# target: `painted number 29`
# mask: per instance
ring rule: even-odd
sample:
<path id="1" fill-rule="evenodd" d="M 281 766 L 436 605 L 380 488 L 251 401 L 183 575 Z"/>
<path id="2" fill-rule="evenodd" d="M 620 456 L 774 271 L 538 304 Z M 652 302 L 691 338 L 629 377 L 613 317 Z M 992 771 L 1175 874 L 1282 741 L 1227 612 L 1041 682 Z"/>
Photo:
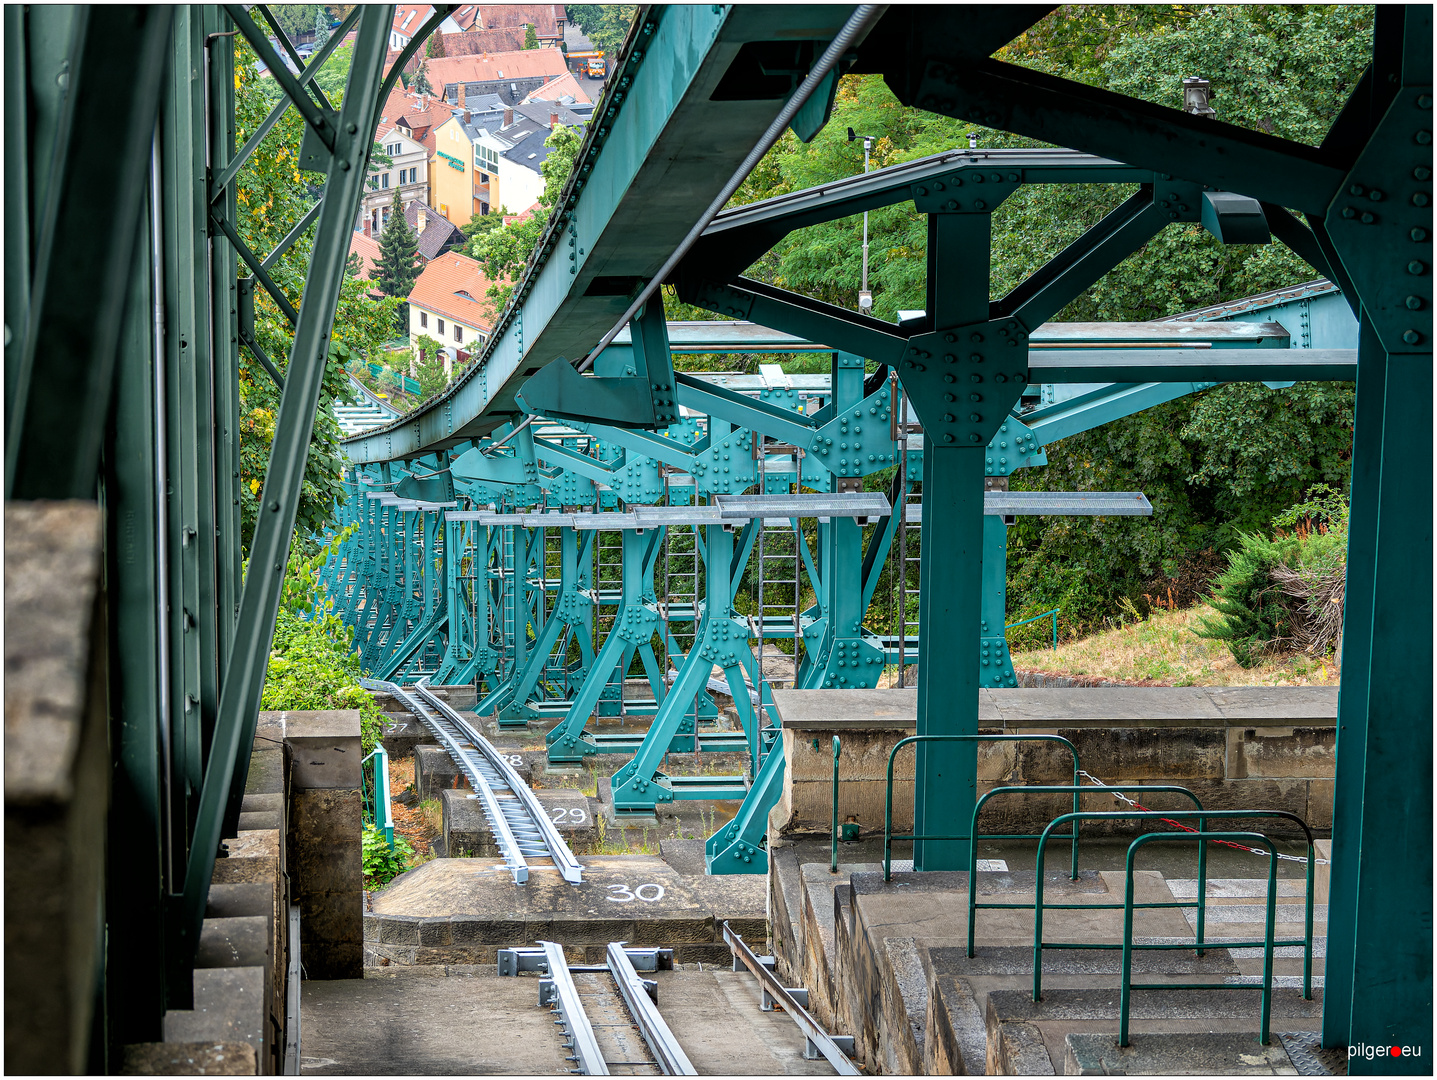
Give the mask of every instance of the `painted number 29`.
<path id="1" fill-rule="evenodd" d="M 621 884 L 615 884 L 607 887 L 610 892 L 614 894 L 606 898 L 611 902 L 628 902 L 636 899 L 647 902 L 654 902 L 661 899 L 664 895 L 665 891 L 662 885 L 655 883 L 646 883 L 631 891 L 627 885 Z"/>
<path id="2" fill-rule="evenodd" d="M 550 807 L 549 811 L 552 821 L 556 824 L 583 824 L 587 819 L 586 811 L 582 808 Z"/>

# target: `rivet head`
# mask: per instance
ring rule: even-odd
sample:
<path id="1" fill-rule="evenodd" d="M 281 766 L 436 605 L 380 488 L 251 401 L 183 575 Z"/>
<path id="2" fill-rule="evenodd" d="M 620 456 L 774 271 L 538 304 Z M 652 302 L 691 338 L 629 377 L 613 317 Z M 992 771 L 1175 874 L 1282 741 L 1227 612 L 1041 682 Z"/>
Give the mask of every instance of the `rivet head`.
<path id="1" fill-rule="evenodd" d="M 1430 94 L 1423 93 L 1419 95 L 1416 101 L 1418 108 L 1426 110 L 1432 108 L 1432 98 Z"/>
<path id="2" fill-rule="evenodd" d="M 1363 224 L 1373 224 L 1376 220 L 1376 216 L 1370 212 L 1364 212 L 1360 219 Z"/>
<path id="3" fill-rule="evenodd" d="M 1373 189 L 1369 194 L 1369 199 L 1375 202 L 1379 202 L 1383 200 L 1384 194 L 1381 190 Z"/>
<path id="4" fill-rule="evenodd" d="M 976 383 L 980 383 L 982 380 L 982 376 L 976 373 L 970 374 L 970 382 Z"/>
<path id="5" fill-rule="evenodd" d="M 951 383 L 955 381 L 955 376 L 950 373 L 944 375 L 944 381 L 947 383 Z"/>
<path id="6" fill-rule="evenodd" d="M 1431 142 L 1431 131 L 1425 129 L 1417 132 L 1414 137 L 1416 142 L 1421 145 L 1429 145 Z"/>
<path id="7" fill-rule="evenodd" d="M 927 188 L 920 186 L 915 189 L 916 195 L 923 196 L 927 194 Z"/>
<path id="8" fill-rule="evenodd" d="M 1415 227 L 1409 232 L 1410 239 L 1416 242 L 1423 242 L 1427 239 L 1429 234 L 1426 229 L 1419 227 Z"/>
<path id="9" fill-rule="evenodd" d="M 1341 216 L 1346 219 L 1353 219 L 1356 215 L 1356 210 L 1352 207 L 1348 206 L 1343 208 L 1341 212 Z"/>
<path id="10" fill-rule="evenodd" d="M 981 442 L 981 436 L 976 433 L 971 433 L 969 436 L 969 441 L 976 444 Z"/>
<path id="11" fill-rule="evenodd" d="M 1424 181 L 1430 179 L 1431 175 L 1431 169 L 1424 166 L 1418 166 L 1413 169 L 1413 178 Z"/>
<path id="12" fill-rule="evenodd" d="M 981 211 L 986 209 L 986 203 L 982 200 L 975 200 L 974 205 L 973 203 L 975 209 Z"/>
<path id="13" fill-rule="evenodd" d="M 973 333 L 969 339 L 974 343 L 981 343 L 984 339 L 982 333 Z"/>
<path id="14" fill-rule="evenodd" d="M 1354 183 L 1349 188 L 1349 193 L 1354 196 L 1360 196 L 1364 194 L 1365 190 L 1364 185 Z"/>
<path id="15" fill-rule="evenodd" d="M 1420 310 L 1423 306 L 1423 302 L 1421 298 L 1415 295 L 1411 295 L 1406 298 L 1406 307 L 1410 310 Z"/>
<path id="16" fill-rule="evenodd" d="M 1418 192 L 1413 195 L 1411 200 L 1412 204 L 1420 207 L 1429 205 L 1430 198 L 1428 194 L 1424 192 Z"/>
<path id="17" fill-rule="evenodd" d="M 975 412 L 975 413 L 970 414 L 970 421 L 974 423 L 979 423 L 983 420 L 981 414 Z"/>
<path id="18" fill-rule="evenodd" d="M 970 394 L 970 400 L 973 402 L 980 402 L 982 399 L 980 394 L 975 392 Z"/>
<path id="19" fill-rule="evenodd" d="M 1407 264 L 1407 270 L 1409 274 L 1418 275 L 1425 273 L 1426 269 L 1426 265 L 1422 262 L 1417 260 L 1413 260 Z"/>
<path id="20" fill-rule="evenodd" d="M 1410 345 L 1417 345 L 1421 340 L 1421 334 L 1414 330 L 1410 329 L 1403 334 L 1403 341 Z"/>
<path id="21" fill-rule="evenodd" d="M 943 442 L 950 442 L 950 443 L 954 441 L 954 436 L 951 434 L 943 434 Z"/>

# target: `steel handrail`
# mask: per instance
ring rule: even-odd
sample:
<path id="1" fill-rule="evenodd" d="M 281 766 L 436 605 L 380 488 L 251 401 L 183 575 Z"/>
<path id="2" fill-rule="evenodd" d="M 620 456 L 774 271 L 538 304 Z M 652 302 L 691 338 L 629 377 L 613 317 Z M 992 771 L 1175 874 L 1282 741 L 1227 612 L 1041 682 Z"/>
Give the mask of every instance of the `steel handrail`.
<path id="1" fill-rule="evenodd" d="M 640 1030 L 642 1038 L 653 1054 L 663 1075 L 698 1075 L 695 1069 L 649 995 L 622 942 L 608 944 L 607 953 L 607 966 L 615 980 L 618 990 Z"/>
<path id="2" fill-rule="evenodd" d="M 540 804 L 532 790 L 502 754 L 451 707 L 431 692 L 427 675 L 414 685 L 414 689 L 464 734 L 495 770 L 499 772 L 536 826 L 558 870 L 565 881 L 575 885 L 582 882 L 583 867 Z"/>
<path id="3" fill-rule="evenodd" d="M 1051 615 L 1053 619 L 1053 651 L 1057 652 L 1058 638 L 1058 619 L 1061 609 L 1055 608 L 1010 625 L 1005 626 L 1005 631 L 1020 627 L 1039 620 Z"/>
<path id="4" fill-rule="evenodd" d="M 384 833 L 386 842 L 392 849 L 394 840 L 394 827 L 390 797 L 388 769 L 389 765 L 387 752 L 383 744 L 379 742 L 374 750 L 362 760 L 361 766 L 373 759 L 377 759 L 373 769 L 373 787 L 369 803 L 371 824 Z M 380 822 L 379 809 L 382 804 L 384 813 L 383 822 Z"/>
<path id="5" fill-rule="evenodd" d="M 1073 793 L 1075 806 L 1082 793 L 1095 791 L 1172 793 L 1186 795 L 1199 810 L 1203 809 L 1199 798 L 1188 789 L 1177 785 L 1110 785 L 1082 787 L 1075 785 L 1044 785 L 1040 786 L 1008 786 L 995 788 L 980 797 L 973 812 L 971 832 L 976 842 L 970 846 L 970 875 L 967 956 L 974 957 L 976 909 L 1028 908 L 1028 904 L 976 903 L 976 845 L 978 816 L 988 800 L 1002 794 L 1056 794 Z M 1205 914 L 1206 849 L 1202 846 L 1199 850 L 1198 876 L 1200 889 L 1198 911 L 1197 941 L 1200 946 L 1203 940 Z M 1074 819 L 1072 835 L 1074 854 L 1070 879 L 1078 880 L 1077 851 L 1079 819 Z M 1054 905 L 1044 905 L 1056 909 L 1066 907 L 1094 907 L 1098 905 Z M 1041 845 L 1038 866 L 1041 873 L 1043 858 Z M 1049 839 L 1068 839 L 1065 835 Z"/>
<path id="6" fill-rule="evenodd" d="M 1271 995 L 1275 941 L 1277 848 L 1270 838 L 1255 832 L 1225 831 L 1206 832 L 1200 829 L 1196 832 L 1158 833 L 1143 834 L 1133 841 L 1128 850 L 1125 868 L 1124 930 L 1122 950 L 1119 1047 L 1129 1046 L 1129 1022 L 1131 991 L 1135 989 L 1261 989 L 1259 1044 L 1270 1045 Z M 1163 946 L 1152 944 L 1136 945 L 1133 941 L 1133 914 L 1136 908 L 1158 906 L 1153 904 L 1136 904 L 1133 900 L 1134 856 L 1139 848 L 1151 842 L 1198 842 L 1200 853 L 1209 840 L 1232 842 L 1240 840 L 1256 840 L 1267 845 L 1269 858 L 1264 937 L 1260 945 L 1265 953 L 1261 986 L 1198 983 L 1194 984 L 1157 983 L 1134 984 L 1130 979 L 1133 949 L 1155 949 Z M 1307 933 L 1308 971 L 1305 977 L 1304 999 L 1310 999 L 1310 952 L 1311 926 L 1309 921 Z M 1223 948 L 1251 947 L 1259 943 L 1224 943 Z M 1311 890 L 1307 917 L 1311 918 Z"/>
<path id="7" fill-rule="evenodd" d="M 807 1039 L 840 1075 L 860 1075 L 860 1070 L 810 1014 L 777 979 L 731 927 L 729 921 L 724 921 L 721 934 L 733 953 L 759 981 L 762 988 L 796 1023 Z"/>
<path id="8" fill-rule="evenodd" d="M 1193 836 L 1204 832 L 1206 820 L 1212 818 L 1242 820 L 1268 818 L 1291 820 L 1301 827 L 1307 838 L 1305 927 L 1303 940 L 1285 940 L 1275 944 L 1304 948 L 1304 999 L 1310 1000 L 1313 932 L 1313 873 L 1315 850 L 1311 829 L 1303 819 L 1292 812 L 1279 810 L 1205 810 L 1189 811 L 1091 811 L 1060 815 L 1052 820 L 1040 839 L 1036 865 L 1037 875 L 1034 908 L 1034 978 L 1033 1001 L 1041 1000 L 1042 950 L 1047 949 L 1112 949 L 1123 947 L 1109 943 L 1042 942 L 1042 914 L 1046 907 L 1078 907 L 1089 910 L 1114 909 L 1124 906 L 1117 904 L 1044 905 L 1042 900 L 1044 884 L 1043 872 L 1045 847 L 1053 829 L 1070 820 L 1159 820 L 1196 819 L 1199 833 L 1179 832 L 1173 836 Z M 1154 944 L 1139 946 L 1145 949 L 1194 949 L 1201 956 L 1207 941 L 1198 935 L 1193 944 Z M 1199 906 L 1197 901 L 1147 902 L 1136 906 L 1179 908 Z M 1220 942 L 1219 948 L 1256 947 L 1262 943 Z"/>
<path id="9" fill-rule="evenodd" d="M 892 829 L 893 772 L 897 752 L 905 745 L 926 742 L 1057 742 L 1067 747 L 1073 758 L 1073 787 L 1078 787 L 1080 764 L 1077 749 L 1073 743 L 1064 737 L 1050 734 L 1023 735 L 933 734 L 906 737 L 895 744 L 889 755 L 886 777 L 883 859 L 885 883 L 891 879 L 891 846 L 893 840 L 968 840 L 971 854 L 973 836 L 967 836 L 931 834 L 893 834 Z M 1077 874 L 1078 834 L 1075 826 L 1072 836 L 1059 838 L 1071 839 L 1073 846 L 1072 861 L 1074 878 Z M 992 834 L 989 839 L 1037 839 L 1039 834 Z M 1074 812 L 1080 807 L 1076 791 L 1073 798 Z"/>

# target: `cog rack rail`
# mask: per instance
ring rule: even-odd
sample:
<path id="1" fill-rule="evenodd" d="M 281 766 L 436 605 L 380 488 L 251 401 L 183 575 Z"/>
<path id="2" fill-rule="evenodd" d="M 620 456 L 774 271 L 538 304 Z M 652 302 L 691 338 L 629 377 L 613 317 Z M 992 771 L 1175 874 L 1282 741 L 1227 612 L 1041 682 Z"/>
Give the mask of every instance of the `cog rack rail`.
<path id="1" fill-rule="evenodd" d="M 546 814 L 532 791 L 504 757 L 479 732 L 429 689 L 427 678 L 408 688 L 383 680 L 361 679 L 364 688 L 390 694 L 434 734 L 468 779 L 481 804 L 502 856 L 517 885 L 527 883 L 531 859 L 550 859 L 566 883 L 580 884 L 583 868 Z"/>

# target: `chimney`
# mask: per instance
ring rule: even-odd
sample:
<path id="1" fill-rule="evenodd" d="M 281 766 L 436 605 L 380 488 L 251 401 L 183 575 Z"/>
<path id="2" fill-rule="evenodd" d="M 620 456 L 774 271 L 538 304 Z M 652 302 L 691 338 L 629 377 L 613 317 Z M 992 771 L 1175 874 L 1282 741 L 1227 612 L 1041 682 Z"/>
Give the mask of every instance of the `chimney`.
<path id="1" fill-rule="evenodd" d="M 466 84 L 462 83 L 457 83 L 457 104 L 460 109 L 465 109 L 466 105 Z M 466 114 L 466 120 L 468 119 Z"/>
<path id="2" fill-rule="evenodd" d="M 550 129 L 560 126 L 560 117 L 559 113 L 551 111 L 550 118 Z"/>
<path id="3" fill-rule="evenodd" d="M 503 127 L 507 128 L 513 125 L 514 121 L 514 109 L 510 106 L 506 106 L 503 115 Z"/>
<path id="4" fill-rule="evenodd" d="M 428 216 L 426 207 L 422 205 L 417 208 L 417 233 L 421 235 L 425 230 L 428 223 Z"/>

